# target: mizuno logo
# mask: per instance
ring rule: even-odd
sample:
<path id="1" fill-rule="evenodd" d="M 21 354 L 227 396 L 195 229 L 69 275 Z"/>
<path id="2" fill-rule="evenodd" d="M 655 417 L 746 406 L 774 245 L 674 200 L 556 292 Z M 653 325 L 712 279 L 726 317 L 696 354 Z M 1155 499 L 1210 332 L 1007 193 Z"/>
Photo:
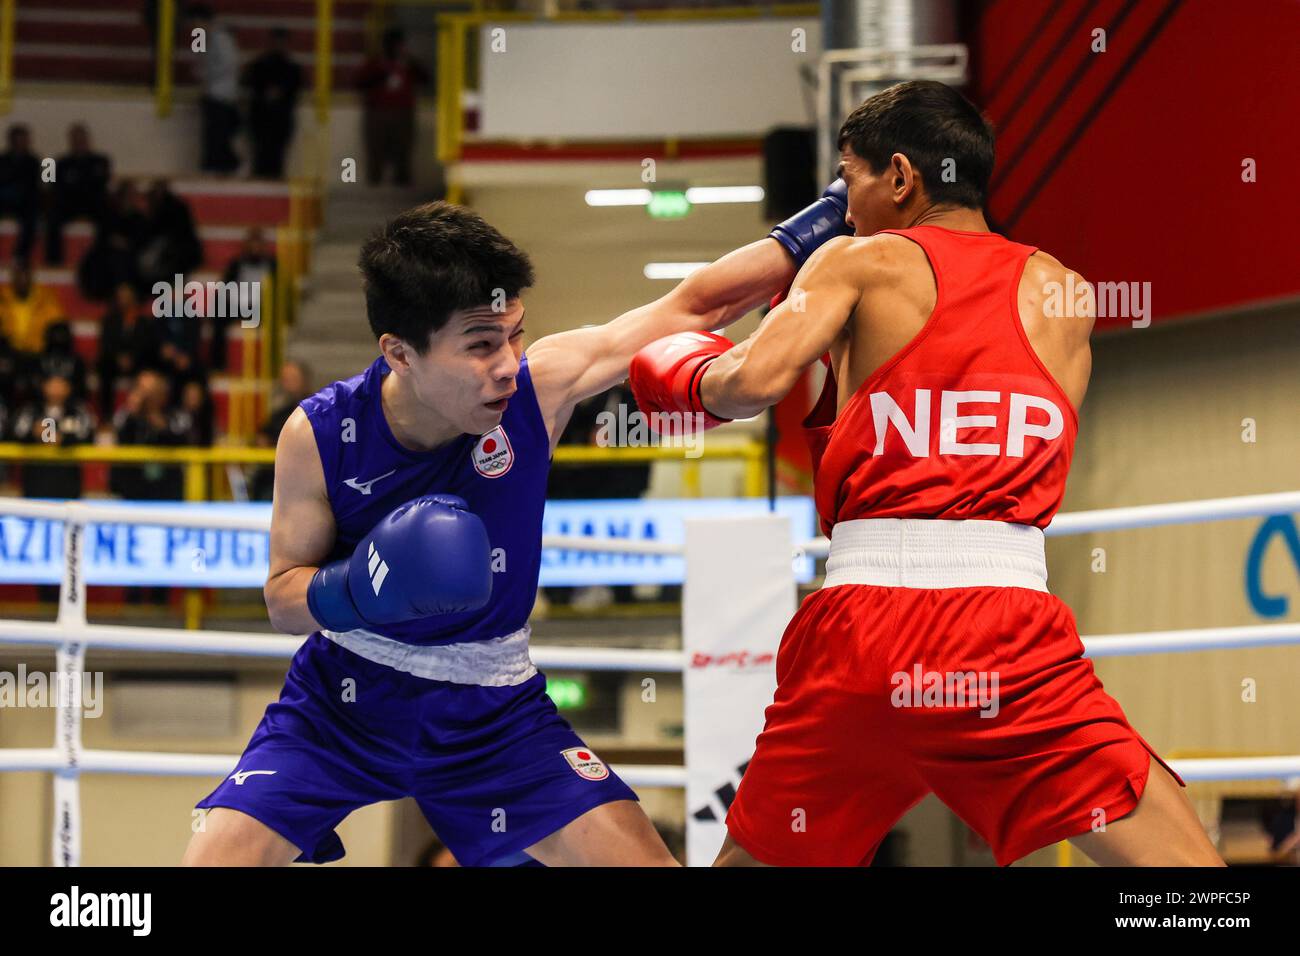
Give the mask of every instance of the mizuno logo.
<path id="1" fill-rule="evenodd" d="M 368 556 L 368 571 L 374 593 L 377 597 L 389 570 L 388 565 L 382 559 L 378 553 L 373 542 L 369 543 Z"/>
<path id="2" fill-rule="evenodd" d="M 360 482 L 357 477 L 346 479 L 344 483 L 348 486 L 367 496 L 372 493 L 371 486 L 378 481 L 390 476 L 395 473 L 395 468 L 389 472 L 365 482 Z"/>
<path id="3" fill-rule="evenodd" d="M 249 771 L 238 771 L 229 778 L 235 780 L 236 784 L 242 786 L 248 777 L 254 775 L 272 775 L 277 772 L 273 770 L 251 770 Z"/>

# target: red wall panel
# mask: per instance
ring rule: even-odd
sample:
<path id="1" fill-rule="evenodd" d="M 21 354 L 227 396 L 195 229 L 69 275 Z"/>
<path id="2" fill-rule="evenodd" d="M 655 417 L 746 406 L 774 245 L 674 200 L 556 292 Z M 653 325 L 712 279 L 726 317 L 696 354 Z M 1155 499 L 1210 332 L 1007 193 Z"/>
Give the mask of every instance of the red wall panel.
<path id="1" fill-rule="evenodd" d="M 1154 321 L 1261 300 L 1300 295 L 1300 247 L 1293 224 L 1300 211 L 1300 66 L 1300 4 L 1289 0 L 1256 0 L 1238 5 L 1206 0 L 1102 0 L 1046 5 L 1028 0 L 1000 0 L 979 6 L 968 41 L 975 66 L 971 95 L 999 129 L 998 162 L 989 209 L 991 220 L 1013 238 L 1040 246 L 1092 281 L 1151 282 Z M 1107 27 L 1107 53 L 1091 53 L 1092 30 Z M 1258 182 L 1242 182 L 1242 161 L 1248 157 L 1257 161 Z M 1100 326 L 1129 324 L 1121 319 L 1099 322 Z"/>

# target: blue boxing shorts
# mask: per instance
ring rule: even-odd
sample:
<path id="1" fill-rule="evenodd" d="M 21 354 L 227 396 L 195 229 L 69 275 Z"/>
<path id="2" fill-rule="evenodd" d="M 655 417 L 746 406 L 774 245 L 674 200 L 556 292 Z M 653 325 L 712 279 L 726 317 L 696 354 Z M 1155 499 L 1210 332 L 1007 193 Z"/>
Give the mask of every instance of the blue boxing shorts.
<path id="1" fill-rule="evenodd" d="M 196 807 L 227 807 L 250 815 L 283 836 L 302 852 L 295 862 L 326 863 L 343 857 L 345 850 L 335 828 L 353 810 L 378 802 L 413 797 L 440 839 L 464 866 L 512 865 L 532 860 L 522 852 L 596 806 L 618 800 L 637 800 L 635 793 L 588 748 L 558 713 L 528 655 L 528 628 L 490 641 L 427 647 L 409 645 L 363 631 L 313 633 L 294 656 L 279 700 L 268 707 L 233 773 Z"/>

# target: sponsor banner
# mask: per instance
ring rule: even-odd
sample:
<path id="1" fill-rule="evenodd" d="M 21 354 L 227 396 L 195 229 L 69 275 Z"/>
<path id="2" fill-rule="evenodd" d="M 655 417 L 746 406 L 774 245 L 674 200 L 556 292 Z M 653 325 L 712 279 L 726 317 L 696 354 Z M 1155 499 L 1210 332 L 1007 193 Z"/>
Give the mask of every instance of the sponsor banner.
<path id="1" fill-rule="evenodd" d="M 766 498 L 681 499 L 547 501 L 543 523 L 543 535 L 625 538 L 634 541 L 680 544 L 685 541 L 685 520 L 698 517 L 736 517 L 768 514 Z M 547 549 L 542 554 L 541 583 L 546 586 L 577 586 L 593 584 L 676 584 L 684 581 L 684 558 L 677 556 L 611 554 Z M 794 543 L 809 540 L 815 533 L 815 510 L 812 499 L 805 496 L 777 497 L 777 514 L 787 518 L 791 531 L 779 552 L 789 565 Z M 804 584 L 812 579 L 814 571 L 813 558 L 799 557 L 794 565 L 797 580 Z"/>
<path id="2" fill-rule="evenodd" d="M 87 583 L 95 585 L 159 585 L 228 588 L 261 588 L 265 581 L 269 562 L 269 537 L 263 532 L 167 527 L 101 522 L 89 524 L 84 540 Z M 543 522 L 543 534 L 623 538 L 664 543 L 681 543 L 684 539 L 684 520 L 689 517 L 759 514 L 767 512 L 766 499 L 639 499 L 547 502 Z M 593 584 L 680 584 L 685 565 L 681 557 L 605 554 L 548 550 L 541 557 L 542 586 L 577 586 Z M 63 576 L 63 522 L 0 515 L 0 583 L 57 584 Z M 778 497 L 777 512 L 789 518 L 792 533 L 787 545 L 810 538 L 815 531 L 813 502 L 807 497 Z M 270 504 L 204 503 L 184 507 L 216 514 L 270 519 Z M 509 452 L 496 447 L 484 452 L 483 467 L 501 473 L 509 467 Z M 177 502 L 95 502 L 126 511 L 143 506 L 176 506 Z M 799 581 L 810 581 L 814 570 L 812 558 L 796 560 Z"/>
<path id="3" fill-rule="evenodd" d="M 687 664 L 683 681 L 687 793 L 687 861 L 691 866 L 707 866 L 713 862 L 725 836 L 725 818 L 763 725 L 765 708 L 772 702 L 775 686 L 775 657 L 783 633 L 796 608 L 796 590 L 792 564 L 784 554 L 791 536 L 790 519 L 778 515 L 689 519 L 686 525 L 687 560 L 691 570 L 683 601 L 683 641 Z"/>

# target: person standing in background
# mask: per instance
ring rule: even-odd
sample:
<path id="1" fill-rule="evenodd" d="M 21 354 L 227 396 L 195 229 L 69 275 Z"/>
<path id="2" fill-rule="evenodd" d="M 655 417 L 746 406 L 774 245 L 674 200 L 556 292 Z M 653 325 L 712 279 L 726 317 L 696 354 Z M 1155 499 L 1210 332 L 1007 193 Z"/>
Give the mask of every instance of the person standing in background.
<path id="1" fill-rule="evenodd" d="M 36 223 L 40 205 L 40 162 L 32 151 L 30 132 L 27 126 L 13 123 L 7 130 L 8 150 L 0 155 L 0 217 L 13 217 L 17 219 L 19 232 L 13 258 L 17 262 L 27 262 L 35 238 Z"/>
<path id="2" fill-rule="evenodd" d="M 63 230 L 68 222 L 79 217 L 89 218 L 98 228 L 102 222 L 107 208 L 108 187 L 111 176 L 111 161 L 107 155 L 92 151 L 88 132 L 84 124 L 76 123 L 68 129 L 69 152 L 57 160 L 47 216 L 45 261 L 48 266 L 61 266 L 64 260 Z"/>
<path id="3" fill-rule="evenodd" d="M 411 156 L 414 143 L 417 88 L 428 82 L 428 72 L 407 54 L 404 33 L 395 27 L 384 32 L 381 55 L 369 58 L 363 65 L 356 83 L 364 95 L 364 136 L 366 147 L 366 178 L 369 185 L 378 185 L 388 164 L 394 166 L 394 182 L 402 187 L 411 183 Z"/>
<path id="4" fill-rule="evenodd" d="M 270 33 L 271 47 L 248 64 L 244 76 L 244 85 L 250 90 L 249 113 L 249 132 L 252 148 L 252 176 L 278 179 L 284 178 L 285 157 L 293 137 L 296 106 L 302 82 L 302 69 L 288 53 L 288 30 L 276 27 Z"/>
<path id="5" fill-rule="evenodd" d="M 230 144 L 239 127 L 238 95 L 239 51 L 234 35 L 223 24 L 216 20 L 210 7 L 200 4 L 189 8 L 189 16 L 194 28 L 204 30 L 204 50 L 194 55 L 194 68 L 201 90 L 201 170 L 224 176 L 232 174 L 239 168 L 240 160 Z"/>

